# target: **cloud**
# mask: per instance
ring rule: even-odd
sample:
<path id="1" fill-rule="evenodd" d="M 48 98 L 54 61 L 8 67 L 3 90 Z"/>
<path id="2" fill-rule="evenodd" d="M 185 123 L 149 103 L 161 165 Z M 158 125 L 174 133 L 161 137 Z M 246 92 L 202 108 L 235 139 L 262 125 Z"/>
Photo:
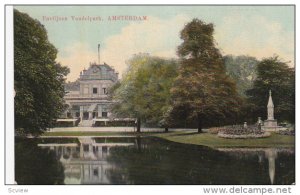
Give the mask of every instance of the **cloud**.
<path id="1" fill-rule="evenodd" d="M 113 67 L 122 75 L 127 68 L 126 61 L 131 58 L 134 54 L 143 53 L 148 53 L 152 55 L 164 57 L 176 57 L 176 48 L 181 42 L 179 34 L 183 28 L 185 23 L 191 21 L 192 17 L 185 15 L 177 15 L 173 17 L 161 19 L 156 17 L 149 16 L 148 21 L 138 22 L 132 22 L 128 25 L 122 28 L 119 34 L 112 35 L 106 38 L 101 45 L 101 63 L 105 62 Z M 285 61 L 291 61 L 290 66 L 294 66 L 294 33 L 286 31 L 279 23 L 269 20 L 264 17 L 255 15 L 247 17 L 238 13 L 230 13 L 230 15 L 223 17 L 223 21 L 215 26 L 215 39 L 218 44 L 217 47 L 221 50 L 224 55 L 228 54 L 239 55 L 248 55 L 256 57 L 259 59 L 277 54 Z M 78 78 L 81 70 L 88 67 L 90 62 L 97 62 L 97 51 L 88 44 L 84 42 L 78 42 L 67 46 L 60 51 L 58 57 L 59 62 L 70 67 L 71 72 L 68 76 L 68 81 L 73 81 Z"/>
<path id="2" fill-rule="evenodd" d="M 216 27 L 216 33 L 215 37 L 223 54 L 243 55 L 247 55 L 254 56 L 260 59 L 273 56 L 275 54 L 279 55 L 280 58 L 285 61 L 291 61 L 290 66 L 294 66 L 294 32 L 289 32 L 282 28 L 281 24 L 273 21 L 268 20 L 264 17 L 260 16 L 254 16 L 248 17 L 239 15 L 235 13 L 229 16 L 224 17 L 222 25 Z"/>
<path id="3" fill-rule="evenodd" d="M 134 54 L 143 53 L 148 53 L 152 55 L 164 57 L 176 57 L 176 48 L 180 43 L 179 34 L 185 23 L 191 19 L 185 15 L 179 15 L 168 19 L 161 19 L 149 16 L 149 20 L 142 22 L 132 22 L 123 28 L 119 34 L 113 35 L 107 38 L 101 46 L 101 63 L 105 62 L 115 68 L 121 75 L 127 69 L 126 61 L 131 58 Z M 73 45 L 69 45 L 60 52 L 58 59 L 63 65 L 69 65 L 71 72 L 68 76 L 68 80 L 72 81 L 77 79 L 81 70 L 89 65 L 89 62 L 93 62 L 97 61 L 97 51 L 95 51 L 85 43 L 74 43 Z"/>
<path id="4" fill-rule="evenodd" d="M 93 51 L 88 45 L 88 44 L 80 42 L 77 42 L 64 48 L 63 50 L 58 52 L 57 61 L 61 63 L 62 65 L 67 66 L 70 68 L 70 73 L 67 77 L 68 82 L 69 81 L 74 81 L 78 78 L 80 73 L 84 68 L 88 68 L 90 62 L 95 62 L 97 58 L 97 51 Z"/>
<path id="5" fill-rule="evenodd" d="M 169 19 L 161 19 L 154 17 L 149 17 L 149 20 L 141 23 L 135 23 L 133 22 L 129 25 L 123 28 L 120 34 L 109 37 L 105 42 L 105 47 L 103 51 L 103 60 L 112 65 L 121 73 L 125 71 L 126 67 L 125 63 L 132 55 L 140 53 L 149 53 L 150 55 L 154 55 L 164 57 L 176 57 L 176 48 L 180 43 L 179 32 L 183 27 L 184 23 L 189 21 L 188 17 L 184 15 L 178 15 L 174 17 Z"/>

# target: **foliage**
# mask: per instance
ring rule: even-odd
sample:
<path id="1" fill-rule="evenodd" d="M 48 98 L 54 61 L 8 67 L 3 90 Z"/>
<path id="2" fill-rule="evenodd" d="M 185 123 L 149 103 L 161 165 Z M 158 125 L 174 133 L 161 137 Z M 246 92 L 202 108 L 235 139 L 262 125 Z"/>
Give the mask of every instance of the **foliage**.
<path id="1" fill-rule="evenodd" d="M 295 136 L 295 130 L 279 130 L 277 133 L 281 135 L 284 135 Z"/>
<path id="2" fill-rule="evenodd" d="M 269 90 L 272 90 L 272 97 L 274 104 L 274 112 L 275 118 L 281 121 L 288 121 L 293 123 L 295 120 L 295 73 L 294 69 L 289 67 L 285 62 L 280 61 L 279 56 L 263 59 L 257 66 L 257 77 L 252 88 L 245 93 L 248 95 L 248 100 L 251 105 L 249 110 L 252 115 L 248 117 L 256 118 L 258 117 L 267 118 L 267 106 L 269 94 Z"/>
<path id="3" fill-rule="evenodd" d="M 56 121 L 55 126 L 56 127 L 71 127 L 78 126 L 78 125 L 80 122 L 80 118 L 79 118 L 77 119 L 76 120 L 74 125 L 73 122 L 74 121 Z"/>
<path id="4" fill-rule="evenodd" d="M 217 134 L 225 128 L 226 127 L 212 127 L 208 129 L 208 132 L 212 134 Z"/>
<path id="5" fill-rule="evenodd" d="M 174 79 L 177 75 L 177 64 L 175 60 L 170 60 L 157 57 L 153 57 L 145 54 L 141 54 L 134 57 L 128 61 L 128 69 L 125 75 L 123 75 L 122 81 L 114 86 L 110 92 L 112 97 L 115 102 L 112 109 L 113 113 L 117 116 L 122 117 L 128 117 L 141 118 L 146 125 L 155 125 L 164 124 L 164 115 L 168 112 L 170 97 L 170 89 Z"/>
<path id="6" fill-rule="evenodd" d="M 224 62 L 226 67 L 226 71 L 229 76 L 236 82 L 238 92 L 241 96 L 246 97 L 245 92 L 251 88 L 255 79 L 256 79 L 256 65 L 257 65 L 259 61 L 254 57 L 248 56 L 240 56 L 226 55 L 228 56 L 224 56 Z"/>
<path id="7" fill-rule="evenodd" d="M 131 121 L 121 120 L 119 121 L 96 121 L 94 125 L 92 126 L 97 127 L 134 127 L 135 125 L 135 121 Z"/>
<path id="8" fill-rule="evenodd" d="M 71 82 L 70 81 L 66 83 L 65 84 L 64 86 L 66 91 L 80 91 L 80 86 L 79 79 L 75 80 L 77 81 Z"/>
<path id="9" fill-rule="evenodd" d="M 56 154 L 53 150 L 45 149 L 38 147 L 38 142 L 34 139 L 27 139 L 29 138 L 23 139 L 17 138 L 15 146 L 15 179 L 18 185 L 30 185 L 45 184 L 49 185 L 54 184 L 64 184 L 64 179 L 65 177 L 64 172 L 64 168 L 61 162 L 56 158 Z M 40 139 L 37 141 L 41 141 Z"/>
<path id="10" fill-rule="evenodd" d="M 223 58 L 219 50 L 215 46 L 213 35 L 213 24 L 207 24 L 198 19 L 194 19 L 189 23 L 187 24 L 181 32 L 181 38 L 183 42 L 178 48 L 178 54 L 181 59 L 180 63 L 179 74 L 175 81 L 171 90 L 172 98 L 172 113 L 180 112 L 184 107 L 185 112 L 189 118 L 193 118 L 198 120 L 198 130 L 201 131 L 203 119 L 208 119 L 211 124 L 214 119 L 217 121 L 223 120 L 227 117 L 231 117 L 234 118 L 238 111 L 239 107 L 239 96 L 237 93 L 235 83 L 226 73 Z"/>
<path id="11" fill-rule="evenodd" d="M 63 84 L 65 77 L 68 73 L 69 69 L 55 62 L 57 51 L 55 47 L 48 41 L 47 33 L 43 25 L 38 21 L 33 19 L 29 16 L 14 9 L 14 88 L 16 93 L 15 98 L 15 125 L 16 131 L 21 131 L 25 133 L 38 134 L 47 128 L 52 126 L 55 120 L 60 114 L 64 108 L 63 100 L 64 92 Z"/>

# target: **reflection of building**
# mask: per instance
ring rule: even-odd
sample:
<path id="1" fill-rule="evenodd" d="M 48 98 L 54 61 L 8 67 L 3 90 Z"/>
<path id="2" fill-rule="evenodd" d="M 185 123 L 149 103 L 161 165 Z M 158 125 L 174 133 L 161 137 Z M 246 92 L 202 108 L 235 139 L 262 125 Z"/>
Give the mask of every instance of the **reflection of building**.
<path id="1" fill-rule="evenodd" d="M 135 144 L 133 143 L 96 143 L 94 139 L 88 138 L 79 138 L 79 144 L 75 143 L 67 143 L 61 144 L 57 143 L 39 144 L 37 145 L 44 148 L 48 148 L 55 151 L 57 159 L 63 164 L 64 168 L 65 180 L 64 179 L 65 184 L 106 184 L 110 183 L 108 176 L 108 170 L 114 169 L 114 165 L 108 163 L 107 158 L 110 154 L 110 148 L 118 146 L 130 146 Z"/>
<path id="2" fill-rule="evenodd" d="M 108 107 L 112 103 L 108 98 L 108 90 L 118 79 L 118 73 L 110 66 L 105 63 L 103 64 L 98 64 L 94 63 L 86 70 L 84 69 L 80 74 L 79 82 L 79 86 L 76 91 L 75 89 L 68 91 L 64 98 L 69 107 L 67 113 L 68 117 L 72 117 L 74 118 L 79 117 L 83 120 L 88 120 L 90 121 L 94 118 L 106 118 L 110 116 L 110 113 Z"/>

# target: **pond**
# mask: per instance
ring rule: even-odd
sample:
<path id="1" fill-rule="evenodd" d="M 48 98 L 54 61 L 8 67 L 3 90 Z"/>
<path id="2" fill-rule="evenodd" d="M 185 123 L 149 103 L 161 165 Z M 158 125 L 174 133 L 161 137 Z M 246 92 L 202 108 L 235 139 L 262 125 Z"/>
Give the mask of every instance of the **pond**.
<path id="1" fill-rule="evenodd" d="M 291 184 L 295 182 L 295 154 L 294 149 L 278 149 L 274 148 L 262 149 L 213 149 L 202 146 L 183 144 L 176 143 L 153 137 L 110 137 L 100 138 L 84 137 L 82 138 L 64 138 L 16 139 L 15 150 L 15 179 L 18 184 L 208 184 Z"/>

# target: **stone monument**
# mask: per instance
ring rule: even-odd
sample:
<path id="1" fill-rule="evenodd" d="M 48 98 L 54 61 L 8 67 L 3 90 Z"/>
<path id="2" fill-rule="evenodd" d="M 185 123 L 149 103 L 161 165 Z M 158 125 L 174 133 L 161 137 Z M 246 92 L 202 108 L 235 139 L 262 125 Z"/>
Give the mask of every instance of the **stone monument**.
<path id="1" fill-rule="evenodd" d="M 264 121 L 264 124 L 263 129 L 267 131 L 274 131 L 278 128 L 280 127 L 277 125 L 277 121 L 278 120 L 274 119 L 274 105 L 273 103 L 271 90 L 269 90 L 269 98 L 267 106 L 267 110 L 268 116 L 267 120 Z"/>

